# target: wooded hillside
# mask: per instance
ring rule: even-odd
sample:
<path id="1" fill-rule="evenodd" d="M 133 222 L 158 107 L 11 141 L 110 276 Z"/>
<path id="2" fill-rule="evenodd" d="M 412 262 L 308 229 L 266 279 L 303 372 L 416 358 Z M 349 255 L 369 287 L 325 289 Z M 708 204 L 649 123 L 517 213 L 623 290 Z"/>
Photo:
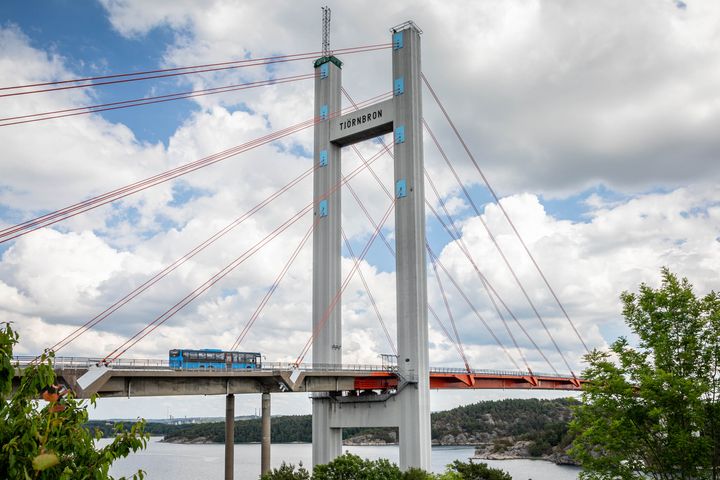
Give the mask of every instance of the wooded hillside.
<path id="1" fill-rule="evenodd" d="M 530 399 L 526 400 L 506 400 L 482 402 L 432 414 L 431 422 L 433 445 L 479 445 L 488 452 L 512 456 L 519 443 L 524 453 L 515 455 L 537 457 L 548 455 L 570 443 L 567 433 L 567 426 L 572 414 L 570 408 L 578 402 L 572 399 L 540 400 Z M 154 434 L 163 434 L 167 442 L 190 443 L 224 443 L 224 422 L 211 423 L 183 425 L 148 424 L 147 430 Z M 272 441 L 276 443 L 312 442 L 311 417 L 307 415 L 297 416 L 278 416 L 272 418 Z M 346 444 L 377 444 L 396 443 L 397 431 L 392 428 L 376 428 L 370 429 L 351 428 L 343 430 L 343 437 Z M 235 443 L 261 442 L 261 424 L 260 419 L 235 421 Z"/>

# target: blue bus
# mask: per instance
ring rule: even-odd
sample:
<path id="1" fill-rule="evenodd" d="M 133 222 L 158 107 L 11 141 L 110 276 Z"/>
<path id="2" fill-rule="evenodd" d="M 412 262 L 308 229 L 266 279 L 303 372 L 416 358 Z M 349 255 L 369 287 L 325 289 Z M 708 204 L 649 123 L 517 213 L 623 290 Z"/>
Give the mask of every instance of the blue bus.
<path id="1" fill-rule="evenodd" d="M 169 351 L 169 363 L 171 368 L 175 369 L 190 370 L 194 369 L 203 370 L 258 369 L 262 366 L 260 353 L 252 352 L 225 351 L 218 349 L 174 349 Z"/>

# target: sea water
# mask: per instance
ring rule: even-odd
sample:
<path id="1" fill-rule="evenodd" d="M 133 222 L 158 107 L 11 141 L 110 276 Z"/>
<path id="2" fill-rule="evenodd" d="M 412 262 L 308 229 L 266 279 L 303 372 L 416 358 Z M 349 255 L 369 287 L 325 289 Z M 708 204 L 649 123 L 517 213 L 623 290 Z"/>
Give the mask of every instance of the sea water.
<path id="1" fill-rule="evenodd" d="M 147 449 L 116 461 L 109 472 L 115 477 L 130 476 L 139 469 L 145 470 L 148 480 L 203 480 L 222 479 L 224 472 L 224 444 L 177 444 L 160 442 L 161 437 L 152 437 Z M 575 467 L 559 466 L 549 462 L 537 460 L 480 460 L 490 466 L 502 469 L 510 473 L 514 480 L 577 480 L 580 469 Z M 234 451 L 235 479 L 258 479 L 260 471 L 260 444 L 237 444 Z M 312 452 L 311 444 L 273 444 L 271 448 L 272 467 L 278 467 L 283 461 L 297 465 L 301 463 L 309 469 L 311 464 Z M 444 472 L 446 465 L 457 459 L 465 461 L 474 454 L 474 447 L 456 447 L 444 446 L 432 448 L 432 463 L 431 470 L 436 473 Z M 398 446 L 345 446 L 342 450 L 370 459 L 385 458 L 398 464 L 399 454 Z M 101 440 L 100 445 L 106 445 L 110 440 Z"/>

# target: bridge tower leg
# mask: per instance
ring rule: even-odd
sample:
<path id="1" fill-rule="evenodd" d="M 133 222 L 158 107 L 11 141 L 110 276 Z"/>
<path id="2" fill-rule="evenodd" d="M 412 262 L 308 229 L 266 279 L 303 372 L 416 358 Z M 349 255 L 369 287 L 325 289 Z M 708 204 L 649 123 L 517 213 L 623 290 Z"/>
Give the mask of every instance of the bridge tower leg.
<path id="1" fill-rule="evenodd" d="M 395 226 L 396 248 L 398 373 L 409 383 L 399 396 L 400 407 L 399 430 L 400 464 L 403 469 L 413 466 L 429 470 L 431 449 L 427 304 L 424 173 L 421 91 L 420 31 L 411 22 L 406 28 L 393 33 L 392 69 L 395 94 L 394 149 L 394 173 L 396 189 Z M 398 83 L 402 84 L 402 93 L 398 94 Z"/>
<path id="2" fill-rule="evenodd" d="M 323 318 L 335 295 L 341 290 L 341 191 L 329 192 L 341 181 L 341 158 L 340 147 L 330 142 L 330 118 L 339 114 L 341 106 L 341 62 L 331 55 L 316 61 L 315 97 L 314 116 L 319 120 L 314 129 L 314 161 L 317 168 L 314 173 L 314 221 L 318 222 L 313 233 L 313 294 L 312 311 L 314 339 L 313 344 L 313 366 L 342 364 L 341 341 L 341 308 L 339 304 L 330 312 L 329 318 Z M 313 447 L 313 464 L 327 463 L 341 453 L 341 430 L 330 426 L 331 399 L 319 396 L 313 399 L 312 431 Z"/>

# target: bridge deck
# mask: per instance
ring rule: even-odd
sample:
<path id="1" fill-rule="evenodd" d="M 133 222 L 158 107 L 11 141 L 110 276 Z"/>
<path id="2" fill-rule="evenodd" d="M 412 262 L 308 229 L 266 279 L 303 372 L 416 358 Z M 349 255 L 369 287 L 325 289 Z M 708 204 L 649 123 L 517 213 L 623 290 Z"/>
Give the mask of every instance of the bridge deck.
<path id="1" fill-rule="evenodd" d="M 78 379 L 102 362 L 96 358 L 59 357 L 54 360 L 59 379 L 84 397 L 96 392 L 104 397 L 195 395 L 218 395 L 222 394 L 303 392 L 331 394 L 337 396 L 355 396 L 376 393 L 390 393 L 396 390 L 402 381 L 397 375 L 393 366 L 371 365 L 301 365 L 297 368 L 289 363 L 264 363 L 261 368 L 241 370 L 232 369 L 204 370 L 183 370 L 171 369 L 166 360 L 143 359 L 129 359 L 112 364 L 98 384 L 85 391 L 78 385 Z M 575 377 L 499 370 L 472 370 L 445 368 L 430 368 L 430 389 L 526 389 L 549 390 L 581 390 L 582 380 Z M 15 357 L 21 368 L 31 362 L 35 357 Z"/>

